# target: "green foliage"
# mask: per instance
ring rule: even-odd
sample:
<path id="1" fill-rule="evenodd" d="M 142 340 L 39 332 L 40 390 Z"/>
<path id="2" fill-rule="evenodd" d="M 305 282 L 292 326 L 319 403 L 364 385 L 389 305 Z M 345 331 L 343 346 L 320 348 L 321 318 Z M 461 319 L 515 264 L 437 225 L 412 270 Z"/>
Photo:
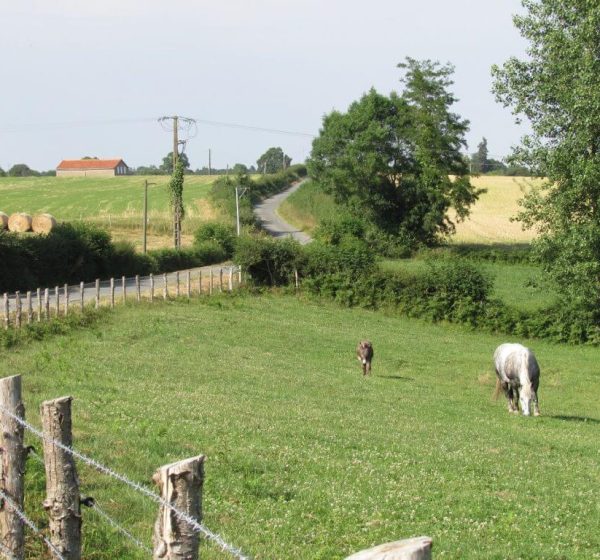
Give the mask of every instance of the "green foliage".
<path id="1" fill-rule="evenodd" d="M 265 153 L 261 155 L 257 161 L 257 171 L 264 174 L 271 174 L 283 171 L 290 167 L 292 159 L 284 153 L 280 147 L 270 147 Z"/>
<path id="2" fill-rule="evenodd" d="M 163 173 L 169 175 L 173 174 L 173 152 L 169 152 L 163 159 L 161 164 L 158 170 Z M 189 170 L 190 166 L 189 160 L 186 153 L 182 153 L 177 155 L 177 161 L 181 162 L 184 171 Z"/>
<path id="3" fill-rule="evenodd" d="M 478 145 L 477 152 L 471 155 L 471 173 L 476 174 L 480 174 L 489 171 L 488 162 L 489 164 L 488 155 L 487 140 L 484 136 L 481 141 Z"/>
<path id="4" fill-rule="evenodd" d="M 6 172 L 0 167 L 0 177 L 4 177 L 6 176 Z"/>
<path id="5" fill-rule="evenodd" d="M 197 249 L 209 242 L 221 248 L 226 258 L 230 258 L 233 254 L 234 246 L 236 238 L 235 230 L 232 226 L 219 222 L 208 222 L 201 225 L 194 233 L 194 248 Z"/>
<path id="6" fill-rule="evenodd" d="M 38 176 L 39 172 L 31 169 L 25 164 L 14 164 L 8 171 L 8 176 L 13 177 L 25 177 Z"/>
<path id="7" fill-rule="evenodd" d="M 596 326 L 600 326 L 600 317 L 596 311 L 600 306 L 599 258 L 600 196 L 600 60 L 597 54 L 600 44 L 600 10 L 597 3 L 574 0 L 527 0 L 524 4 L 527 12 L 514 18 L 515 25 L 529 44 L 526 60 L 511 58 L 501 67 L 493 67 L 494 87 L 497 99 L 530 122 L 532 131 L 514 155 L 513 162 L 531 167 L 548 179 L 540 190 L 533 191 L 526 196 L 520 218 L 526 226 L 536 226 L 540 232 L 534 246 L 547 274 L 556 282 L 570 307 L 587 310 Z"/>
<path id="8" fill-rule="evenodd" d="M 400 66 L 405 72 L 403 79 L 404 91 L 399 95 L 393 91 L 388 98 L 372 90 L 350 106 L 347 113 L 333 112 L 325 117 L 320 135 L 314 142 L 308 166 L 310 173 L 337 202 L 346 206 L 351 212 L 368 220 L 388 233 L 400 236 L 404 242 L 432 244 L 441 237 L 454 232 L 454 224 L 448 215 L 448 210 L 454 207 L 458 221 L 464 219 L 480 193 L 469 182 L 468 167 L 460 153 L 468 123 L 449 110 L 456 100 L 450 92 L 452 68 L 428 61 L 420 62 L 409 58 Z"/>

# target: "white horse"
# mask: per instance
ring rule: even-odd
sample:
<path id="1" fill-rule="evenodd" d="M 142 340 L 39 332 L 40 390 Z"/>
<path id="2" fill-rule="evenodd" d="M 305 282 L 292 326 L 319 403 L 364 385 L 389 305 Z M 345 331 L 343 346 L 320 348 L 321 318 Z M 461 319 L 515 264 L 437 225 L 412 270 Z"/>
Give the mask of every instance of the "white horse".
<path id="1" fill-rule="evenodd" d="M 497 397 L 502 388 L 507 398 L 509 412 L 519 414 L 519 401 L 523 415 L 529 416 L 532 402 L 534 416 L 540 416 L 537 394 L 539 383 L 540 369 L 533 352 L 520 344 L 512 343 L 501 344 L 495 351 L 493 356 L 497 379 L 495 395 Z"/>

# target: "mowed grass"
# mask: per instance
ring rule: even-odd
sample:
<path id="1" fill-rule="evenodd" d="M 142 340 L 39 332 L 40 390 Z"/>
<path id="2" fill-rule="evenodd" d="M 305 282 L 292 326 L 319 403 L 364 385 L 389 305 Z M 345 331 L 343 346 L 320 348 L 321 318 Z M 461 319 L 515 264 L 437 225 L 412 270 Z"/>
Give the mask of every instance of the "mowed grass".
<path id="1" fill-rule="evenodd" d="M 166 176 L 128 176 L 124 177 L 88 177 L 66 178 L 62 177 L 0 178 L 0 210 L 6 213 L 21 212 L 32 214 L 47 212 L 55 216 L 59 222 L 86 221 L 94 223 L 110 231 L 115 239 L 128 239 L 140 246 L 143 221 L 144 180 L 154 183 L 148 188 L 148 232 L 153 246 L 160 246 L 169 241 L 172 228 L 172 222 L 167 185 L 170 178 Z M 186 214 L 183 224 L 183 232 L 189 237 L 202 221 L 216 217 L 206 197 L 215 178 L 210 176 L 186 176 L 184 184 L 184 202 Z"/>
<path id="2" fill-rule="evenodd" d="M 471 209 L 471 214 L 467 220 L 457 224 L 456 233 L 448 240 L 453 243 L 476 243 L 482 244 L 530 242 L 535 236 L 535 232 L 530 230 L 523 231 L 521 224 L 512 220 L 520 210 L 519 201 L 532 186 L 540 184 L 540 180 L 522 177 L 481 176 L 472 178 L 471 183 L 478 188 L 484 188 L 487 192 L 483 193 Z M 325 194 L 316 182 L 308 182 L 288 198 L 281 206 L 279 212 L 282 217 L 297 227 L 311 234 L 321 220 L 335 217 L 339 212 L 331 196 Z M 450 216 L 455 216 L 451 211 Z"/>
<path id="3" fill-rule="evenodd" d="M 540 267 L 532 264 L 516 264 L 500 262 L 492 262 L 478 261 L 475 265 L 491 278 L 493 285 L 492 296 L 501 300 L 508 305 L 526 311 L 535 311 L 553 304 L 556 300 L 557 294 L 544 279 L 544 274 Z M 380 267 L 384 270 L 396 271 L 401 270 L 418 274 L 425 272 L 429 266 L 427 260 L 419 258 L 411 259 L 388 259 L 380 261 Z"/>
<path id="4" fill-rule="evenodd" d="M 31 344 L 3 354 L 0 364 L 4 375 L 23 373 L 27 417 L 38 426 L 37 408 L 43 399 L 73 395 L 75 447 L 146 485 L 157 466 L 200 453 L 207 454 L 204 506 L 206 525 L 256 559 L 340 559 L 360 549 L 391 540 L 426 534 L 433 538 L 436 559 L 600 559 L 600 479 L 598 437 L 600 426 L 599 348 L 559 346 L 537 341 L 523 341 L 535 350 L 541 365 L 540 419 L 510 416 L 503 401 L 491 401 L 494 379 L 490 360 L 494 348 L 505 338 L 378 313 L 269 295 L 228 297 L 120 308 L 94 329 Z M 154 505 L 87 468 L 81 468 L 82 494 L 95 496 L 99 504 L 148 544 L 155 513 Z M 146 558 L 88 511 L 84 512 L 85 557 L 97 560 Z M 41 523 L 43 482 L 41 465 L 28 465 L 28 511 Z M 375 346 L 374 376 L 364 379 L 354 356 L 356 341 L 368 336 Z M 203 544 L 202 558 L 221 559 L 229 556 Z M 31 550 L 41 549 L 29 539 Z"/>

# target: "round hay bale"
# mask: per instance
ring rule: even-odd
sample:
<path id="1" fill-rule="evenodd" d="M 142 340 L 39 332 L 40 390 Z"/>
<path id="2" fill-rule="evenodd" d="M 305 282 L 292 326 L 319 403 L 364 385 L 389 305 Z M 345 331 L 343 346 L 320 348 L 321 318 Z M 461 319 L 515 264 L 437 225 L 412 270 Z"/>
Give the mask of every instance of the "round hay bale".
<path id="1" fill-rule="evenodd" d="M 6 230 L 8 227 L 8 215 L 2 212 L 0 212 L 0 230 Z"/>
<path id="2" fill-rule="evenodd" d="M 32 220 L 31 216 L 25 213 L 13 213 L 9 218 L 8 223 L 8 227 L 11 232 L 26 232 L 31 230 Z"/>
<path id="3" fill-rule="evenodd" d="M 51 214 L 45 213 L 34 216 L 32 223 L 32 228 L 33 232 L 37 233 L 41 233 L 48 234 L 57 224 L 56 220 Z"/>

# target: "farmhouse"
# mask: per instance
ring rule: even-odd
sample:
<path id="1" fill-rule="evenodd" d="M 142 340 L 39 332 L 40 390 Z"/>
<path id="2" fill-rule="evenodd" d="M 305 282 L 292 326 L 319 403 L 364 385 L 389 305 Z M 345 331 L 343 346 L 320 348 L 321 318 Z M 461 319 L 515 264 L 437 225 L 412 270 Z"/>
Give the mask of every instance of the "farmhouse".
<path id="1" fill-rule="evenodd" d="M 66 177 L 73 176 L 111 176 L 126 175 L 129 169 L 123 159 L 97 159 L 66 160 L 61 161 L 56 170 L 56 175 Z"/>

